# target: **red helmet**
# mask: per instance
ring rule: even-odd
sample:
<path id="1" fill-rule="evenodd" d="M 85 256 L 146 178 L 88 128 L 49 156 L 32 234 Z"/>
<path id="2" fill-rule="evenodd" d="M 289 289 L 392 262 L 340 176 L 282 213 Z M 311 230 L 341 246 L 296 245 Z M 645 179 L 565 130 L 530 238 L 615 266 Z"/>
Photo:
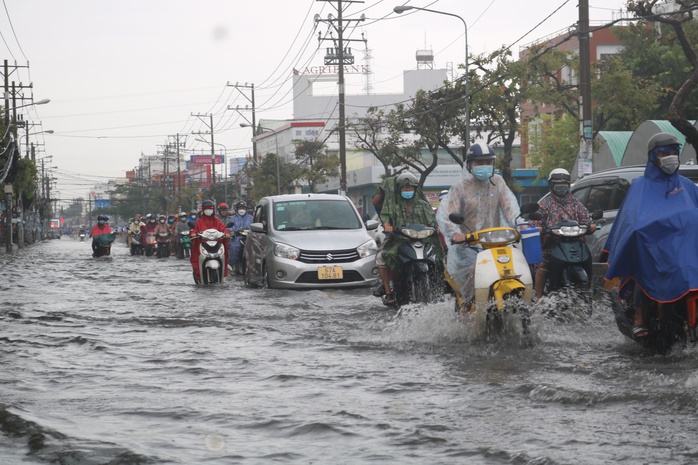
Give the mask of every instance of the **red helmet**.
<path id="1" fill-rule="evenodd" d="M 220 203 L 218 206 L 219 211 L 221 209 L 229 209 L 229 205 L 228 207 L 227 203 Z"/>

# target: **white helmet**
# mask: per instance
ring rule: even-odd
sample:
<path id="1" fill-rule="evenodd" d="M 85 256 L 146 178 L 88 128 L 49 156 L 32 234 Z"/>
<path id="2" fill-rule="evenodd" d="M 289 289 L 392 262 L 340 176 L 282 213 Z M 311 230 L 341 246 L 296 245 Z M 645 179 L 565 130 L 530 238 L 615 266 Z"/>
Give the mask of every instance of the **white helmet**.
<path id="1" fill-rule="evenodd" d="M 566 182 L 568 183 L 572 180 L 568 171 L 562 168 L 556 168 L 551 171 L 548 178 L 548 183 L 555 182 Z"/>

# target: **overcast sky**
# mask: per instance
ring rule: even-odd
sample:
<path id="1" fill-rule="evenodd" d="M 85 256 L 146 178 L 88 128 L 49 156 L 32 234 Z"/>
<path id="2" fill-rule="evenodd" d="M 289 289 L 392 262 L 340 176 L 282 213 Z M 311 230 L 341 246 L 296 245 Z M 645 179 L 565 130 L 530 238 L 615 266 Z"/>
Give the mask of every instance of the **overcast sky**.
<path id="1" fill-rule="evenodd" d="M 292 119 L 291 70 L 322 65 L 328 42 L 318 43 L 318 31 L 325 35 L 327 24 L 313 22 L 314 15 L 336 14 L 336 1 L 284 0 L 3 0 L 4 11 L 0 11 L 0 29 L 5 60 L 21 66 L 9 79 L 24 85 L 33 84 L 33 100 L 52 99 L 49 104 L 17 110 L 33 123 L 29 134 L 50 129 L 55 133 L 31 135 L 29 140 L 41 145 L 38 157 L 52 155 L 62 201 L 85 196 L 95 182 L 123 176 L 137 165 L 141 153 L 156 154 L 172 135 L 208 131 L 201 119 L 191 114 L 214 114 L 215 140 L 231 156 L 245 156 L 251 149 L 251 130 L 239 127 L 244 118 L 227 108 L 250 104 L 231 84 L 254 83 L 258 119 Z M 511 44 L 516 57 L 520 46 L 568 28 L 578 20 L 577 0 L 366 0 L 346 5 L 344 17 L 366 19 L 349 29 L 351 39 L 367 38 L 371 56 L 373 93 L 401 92 L 403 70 L 416 68 L 415 51 L 426 48 L 435 52 L 435 69 L 463 62 L 465 44 L 463 23 L 457 18 L 421 11 L 394 14 L 393 6 L 404 4 L 454 13 L 467 21 L 469 54 L 478 55 Z M 607 22 L 618 16 L 624 0 L 590 0 L 590 20 Z M 209 146 L 189 134 L 186 148 L 208 152 Z M 363 64 L 363 43 L 351 43 L 358 64 Z M 361 92 L 361 82 L 346 92 Z M 23 148 L 27 137 L 20 137 Z"/>

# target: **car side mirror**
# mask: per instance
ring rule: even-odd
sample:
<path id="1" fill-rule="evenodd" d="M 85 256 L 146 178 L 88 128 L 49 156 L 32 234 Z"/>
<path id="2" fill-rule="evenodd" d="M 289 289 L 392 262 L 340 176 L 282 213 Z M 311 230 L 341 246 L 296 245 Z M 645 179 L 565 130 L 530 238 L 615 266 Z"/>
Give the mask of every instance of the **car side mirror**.
<path id="1" fill-rule="evenodd" d="M 253 232 L 258 233 L 266 233 L 266 231 L 262 223 L 252 223 L 250 226 L 250 230 Z"/>
<path id="2" fill-rule="evenodd" d="M 603 210 L 597 210 L 593 212 L 591 216 L 592 220 L 597 220 L 601 218 L 603 218 Z"/>
<path id="3" fill-rule="evenodd" d="M 369 230 L 373 230 L 377 229 L 380 223 L 378 221 L 374 220 L 367 220 L 366 223 L 366 229 Z"/>

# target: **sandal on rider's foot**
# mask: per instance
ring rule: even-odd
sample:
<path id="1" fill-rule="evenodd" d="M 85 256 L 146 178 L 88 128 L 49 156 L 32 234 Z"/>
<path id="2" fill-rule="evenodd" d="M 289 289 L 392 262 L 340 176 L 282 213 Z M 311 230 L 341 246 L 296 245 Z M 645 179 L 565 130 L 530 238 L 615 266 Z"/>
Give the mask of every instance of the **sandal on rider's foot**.
<path id="1" fill-rule="evenodd" d="M 394 293 L 390 292 L 391 293 L 387 293 L 384 297 L 383 303 L 386 305 L 395 305 L 396 303 L 396 297 Z"/>
<path id="2" fill-rule="evenodd" d="M 385 289 L 383 285 L 381 284 L 380 286 L 376 288 L 372 291 L 372 295 L 375 297 L 381 297 L 385 295 Z"/>
<path id="3" fill-rule="evenodd" d="M 643 325 L 637 325 L 633 327 L 633 337 L 636 338 L 641 338 L 646 337 L 650 334 L 649 333 L 648 329 Z"/>

